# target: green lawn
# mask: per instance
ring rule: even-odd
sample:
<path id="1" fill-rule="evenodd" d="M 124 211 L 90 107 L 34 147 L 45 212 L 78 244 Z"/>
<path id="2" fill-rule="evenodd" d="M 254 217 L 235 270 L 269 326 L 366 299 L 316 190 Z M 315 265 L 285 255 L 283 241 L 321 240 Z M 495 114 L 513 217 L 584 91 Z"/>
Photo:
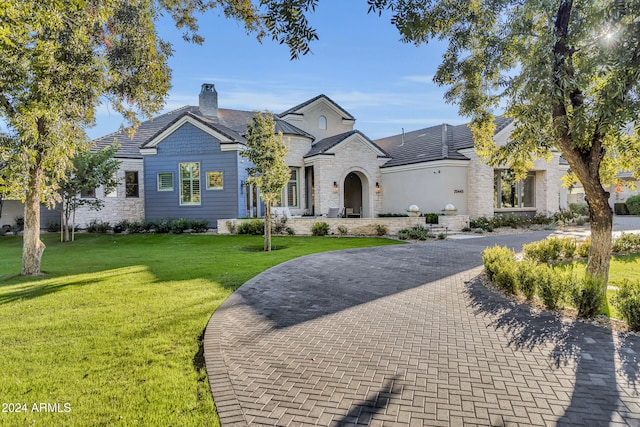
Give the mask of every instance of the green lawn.
<path id="1" fill-rule="evenodd" d="M 630 281 L 640 281 L 640 254 L 627 254 L 625 255 L 614 255 L 611 259 L 609 277 L 609 286 L 614 287 L 620 282 L 626 279 Z M 621 319 L 619 314 L 614 305 L 610 303 L 611 299 L 617 292 L 614 288 L 607 291 L 607 301 L 603 310 L 603 314 L 616 319 Z M 564 269 L 571 268 L 580 276 L 584 275 L 586 268 L 586 260 L 581 260 L 566 264 L 559 264 L 558 267 Z"/>
<path id="2" fill-rule="evenodd" d="M 203 331 L 212 313 L 238 286 L 267 268 L 296 257 L 320 251 L 398 243 L 392 240 L 356 238 L 276 237 L 273 244 L 280 249 L 269 253 L 261 252 L 262 238 L 250 236 L 172 235 L 98 235 L 80 234 L 74 243 L 59 244 L 57 235 L 43 236 L 47 245 L 42 264 L 43 278 L 20 278 L 21 237 L 0 237 L 0 391 L 4 410 L 0 414 L 0 425 L 42 425 L 93 426 L 99 425 L 192 426 L 218 425 L 206 375 L 197 356 Z M 6 412 L 11 404 L 26 405 L 26 413 Z M 42 403 L 63 412 L 35 412 Z"/>

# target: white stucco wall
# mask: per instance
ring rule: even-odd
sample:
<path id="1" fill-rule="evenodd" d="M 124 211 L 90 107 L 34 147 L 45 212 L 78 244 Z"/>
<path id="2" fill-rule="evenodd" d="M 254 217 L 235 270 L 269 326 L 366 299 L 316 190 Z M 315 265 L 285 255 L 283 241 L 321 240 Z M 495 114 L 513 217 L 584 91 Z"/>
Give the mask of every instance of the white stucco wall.
<path id="1" fill-rule="evenodd" d="M 0 226 L 7 225 L 13 226 L 16 222 L 16 217 L 24 217 L 24 205 L 20 201 L 14 200 L 3 200 L 2 205 L 2 210 L 0 218 Z"/>
<path id="2" fill-rule="evenodd" d="M 381 193 L 383 201 L 382 208 L 382 213 L 404 213 L 409 206 L 414 204 L 418 206 L 423 213 L 440 213 L 447 204 L 453 204 L 458 210 L 459 214 L 467 214 L 468 208 L 467 200 L 468 196 L 467 171 L 468 161 L 437 161 L 382 169 L 382 188 Z"/>

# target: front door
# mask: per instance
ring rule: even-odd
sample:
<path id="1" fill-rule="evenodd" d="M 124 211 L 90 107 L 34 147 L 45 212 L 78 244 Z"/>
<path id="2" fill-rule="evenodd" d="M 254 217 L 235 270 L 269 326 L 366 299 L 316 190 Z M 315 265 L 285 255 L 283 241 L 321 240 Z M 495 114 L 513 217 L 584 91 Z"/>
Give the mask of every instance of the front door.
<path id="1" fill-rule="evenodd" d="M 362 216 L 362 204 L 363 199 L 362 194 L 362 182 L 359 176 L 355 173 L 351 172 L 346 176 L 344 184 L 344 201 L 345 213 L 347 216 L 358 217 Z"/>

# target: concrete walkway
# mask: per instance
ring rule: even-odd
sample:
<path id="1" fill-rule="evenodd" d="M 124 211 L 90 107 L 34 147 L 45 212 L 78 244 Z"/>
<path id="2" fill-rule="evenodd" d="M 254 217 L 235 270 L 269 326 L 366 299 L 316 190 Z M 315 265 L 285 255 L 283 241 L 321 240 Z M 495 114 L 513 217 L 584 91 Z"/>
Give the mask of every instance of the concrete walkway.
<path id="1" fill-rule="evenodd" d="M 541 313 L 513 303 L 487 290 L 475 278 L 481 271 L 481 250 L 498 243 L 520 249 L 523 243 L 544 238 L 544 232 L 331 252 L 303 257 L 272 268 L 243 285 L 213 315 L 205 333 L 204 349 L 208 375 L 222 426 L 355 426 L 527 426 L 531 425 L 640 426 L 640 338 L 581 322 L 566 322 L 546 312 Z"/>

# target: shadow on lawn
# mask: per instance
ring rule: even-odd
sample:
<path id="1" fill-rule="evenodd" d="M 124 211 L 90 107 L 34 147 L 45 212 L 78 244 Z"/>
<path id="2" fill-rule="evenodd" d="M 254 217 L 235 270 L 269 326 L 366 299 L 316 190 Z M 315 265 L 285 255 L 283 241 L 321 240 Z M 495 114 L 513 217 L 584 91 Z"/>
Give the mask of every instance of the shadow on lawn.
<path id="1" fill-rule="evenodd" d="M 610 329 L 575 320 L 567 321 L 550 312 L 535 310 L 524 304 L 518 304 L 486 288 L 477 278 L 467 284 L 467 292 L 471 300 L 471 305 L 477 315 L 482 315 L 492 319 L 490 326 L 505 333 L 508 338 L 508 345 L 518 350 L 531 350 L 550 348 L 548 358 L 556 369 L 567 366 L 575 365 L 575 377 L 570 402 L 564 409 L 564 413 L 557 421 L 557 426 L 582 425 L 600 425 L 627 415 L 634 417 L 632 408 L 627 414 L 625 408 L 637 399 L 640 370 L 638 359 L 640 348 L 640 337 L 630 334 L 613 333 Z M 618 356 L 620 368 L 616 371 L 616 355 Z"/>
<path id="2" fill-rule="evenodd" d="M 3 293 L 0 285 L 0 305 L 9 303 L 20 300 L 28 300 L 48 295 L 65 289 L 74 286 L 94 285 L 111 279 L 117 276 L 122 278 L 121 281 L 126 276 L 138 274 L 149 271 L 143 266 L 132 266 L 97 272 L 68 276 L 61 276 L 53 278 L 46 278 L 46 276 L 32 277 L 16 276 L 21 279 L 4 287 L 12 287 L 17 289 Z"/>

